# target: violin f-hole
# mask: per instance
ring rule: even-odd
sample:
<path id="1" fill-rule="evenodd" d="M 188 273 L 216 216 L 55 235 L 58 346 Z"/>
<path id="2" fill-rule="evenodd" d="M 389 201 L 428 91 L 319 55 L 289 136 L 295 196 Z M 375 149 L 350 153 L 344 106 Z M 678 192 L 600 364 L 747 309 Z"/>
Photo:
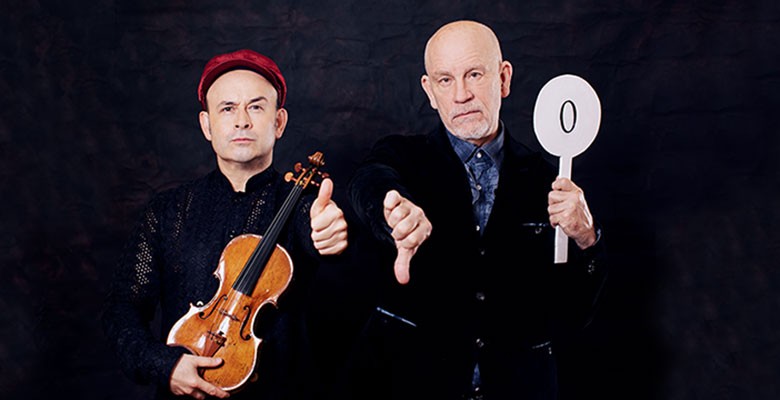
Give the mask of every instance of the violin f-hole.
<path id="1" fill-rule="evenodd" d="M 250 320 L 251 314 L 251 307 L 246 304 L 243 308 L 244 311 L 246 311 L 239 331 L 239 335 L 242 339 L 247 340 L 251 339 L 252 335 L 250 330 L 246 329 Z"/>
<path id="2" fill-rule="evenodd" d="M 224 295 L 218 298 L 220 299 L 209 309 L 207 315 L 204 310 L 198 313 L 199 318 L 204 319 L 205 319 L 209 318 L 218 307 L 221 303 L 227 300 L 227 297 L 228 296 Z"/>

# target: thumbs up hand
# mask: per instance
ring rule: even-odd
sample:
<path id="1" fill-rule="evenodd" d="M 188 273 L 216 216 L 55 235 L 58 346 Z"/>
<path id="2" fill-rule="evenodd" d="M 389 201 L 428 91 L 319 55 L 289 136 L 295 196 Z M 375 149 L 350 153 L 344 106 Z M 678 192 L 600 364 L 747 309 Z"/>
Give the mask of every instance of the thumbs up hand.
<path id="1" fill-rule="evenodd" d="M 348 244 L 347 236 L 347 223 L 343 212 L 331 198 L 333 191 L 333 183 L 331 179 L 325 177 L 320 186 L 317 199 L 313 202 L 310 210 L 311 226 L 312 231 L 311 237 L 315 247 L 321 255 L 334 255 L 342 253 L 346 248 Z"/>

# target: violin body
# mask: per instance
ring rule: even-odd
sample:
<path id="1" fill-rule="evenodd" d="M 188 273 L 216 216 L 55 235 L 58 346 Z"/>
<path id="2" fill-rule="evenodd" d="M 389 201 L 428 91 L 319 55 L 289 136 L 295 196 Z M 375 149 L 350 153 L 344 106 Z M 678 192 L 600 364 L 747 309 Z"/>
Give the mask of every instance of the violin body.
<path id="1" fill-rule="evenodd" d="M 262 339 L 255 336 L 253 332 L 254 323 L 260 309 L 268 303 L 276 308 L 278 298 L 286 289 L 292 279 L 293 267 L 292 261 L 286 250 L 276 243 L 256 283 L 252 285 L 251 293 L 243 293 L 224 282 L 233 282 L 241 279 L 240 274 L 245 265 L 249 263 L 253 253 L 262 240 L 262 236 L 253 234 L 244 234 L 233 239 L 224 249 L 214 274 L 220 282 L 217 293 L 206 305 L 199 307 L 191 304 L 188 312 L 176 322 L 170 331 L 167 340 L 168 345 L 183 346 L 195 355 L 221 358 L 225 361 L 218 367 L 201 370 L 203 378 L 227 391 L 235 391 L 247 382 L 254 373 L 258 352 Z"/>

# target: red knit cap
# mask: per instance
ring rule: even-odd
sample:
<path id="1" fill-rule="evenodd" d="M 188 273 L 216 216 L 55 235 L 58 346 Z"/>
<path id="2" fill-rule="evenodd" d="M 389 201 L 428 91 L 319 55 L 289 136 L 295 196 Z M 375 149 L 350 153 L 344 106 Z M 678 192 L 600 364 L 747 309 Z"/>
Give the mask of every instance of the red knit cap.
<path id="1" fill-rule="evenodd" d="M 286 96 L 286 83 L 276 63 L 268 57 L 248 49 L 242 49 L 230 53 L 222 54 L 215 56 L 210 60 L 207 63 L 202 74 L 198 88 L 198 99 L 203 109 L 206 110 L 206 94 L 209 88 L 217 78 L 226 72 L 237 69 L 247 69 L 258 73 L 268 80 L 277 91 L 278 99 L 277 105 L 281 108 L 284 104 Z"/>

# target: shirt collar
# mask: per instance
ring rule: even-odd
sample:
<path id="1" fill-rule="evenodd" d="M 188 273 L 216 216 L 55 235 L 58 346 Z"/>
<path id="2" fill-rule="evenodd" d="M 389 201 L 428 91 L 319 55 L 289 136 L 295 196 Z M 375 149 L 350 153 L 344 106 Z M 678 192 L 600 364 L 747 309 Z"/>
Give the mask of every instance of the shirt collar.
<path id="1" fill-rule="evenodd" d="M 258 173 L 250 178 L 247 182 L 245 192 L 236 192 L 233 188 L 229 180 L 218 168 L 213 171 L 213 178 L 224 191 L 240 196 L 257 191 L 266 186 L 271 181 L 277 177 L 278 173 L 272 165 L 263 171 Z"/>
<path id="2" fill-rule="evenodd" d="M 502 122 L 499 122 L 499 126 L 498 135 L 491 141 L 479 147 L 467 141 L 461 139 L 452 134 L 449 130 L 446 130 L 448 138 L 454 150 L 461 161 L 465 164 L 473 157 L 480 148 L 488 155 L 498 168 L 500 168 L 503 157 L 504 133 L 504 126 Z"/>

